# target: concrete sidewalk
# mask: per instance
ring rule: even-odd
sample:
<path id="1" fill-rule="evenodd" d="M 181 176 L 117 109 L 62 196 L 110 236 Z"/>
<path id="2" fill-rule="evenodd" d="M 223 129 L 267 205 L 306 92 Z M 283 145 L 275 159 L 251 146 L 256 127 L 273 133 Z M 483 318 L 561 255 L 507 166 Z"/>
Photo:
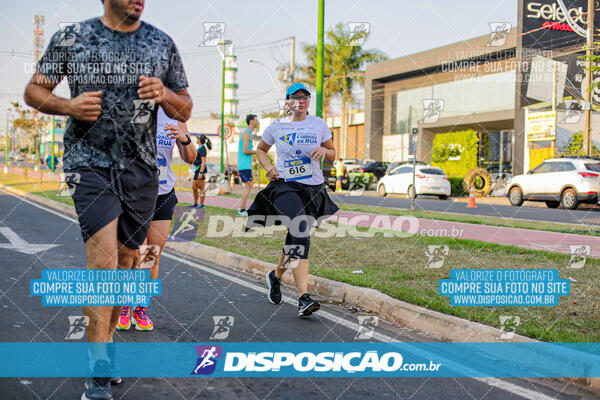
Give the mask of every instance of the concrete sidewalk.
<path id="1" fill-rule="evenodd" d="M 535 230 L 484 225 L 401 216 L 389 216 L 385 214 L 365 213 L 341 210 L 332 217 L 330 221 L 362 227 L 375 227 L 429 236 L 476 240 L 505 245 L 512 245 L 524 248 L 571 254 L 570 245 L 589 245 L 591 249 L 590 256 L 600 258 L 600 237 Z M 240 199 L 226 196 L 206 196 L 205 205 L 234 209 L 239 209 Z M 178 192 L 178 201 L 189 203 L 193 202 L 192 192 Z M 252 200 L 248 200 L 247 207 L 251 204 Z"/>

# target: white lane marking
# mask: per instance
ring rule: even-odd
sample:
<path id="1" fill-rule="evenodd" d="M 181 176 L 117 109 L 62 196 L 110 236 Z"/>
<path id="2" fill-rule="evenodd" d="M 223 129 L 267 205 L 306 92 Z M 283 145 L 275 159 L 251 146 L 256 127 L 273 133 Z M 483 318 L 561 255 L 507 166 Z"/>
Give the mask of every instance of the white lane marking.
<path id="1" fill-rule="evenodd" d="M 555 398 L 533 391 L 503 380 L 495 378 L 470 378 L 525 398 L 532 400 L 556 400 Z M 265 287 L 256 285 L 197 263 L 182 258 L 178 256 L 167 253 L 162 253 L 162 255 L 201 270 L 259 292 L 265 293 Z M 357 330 L 358 324 L 349 321 L 323 310 L 319 310 L 319 315 L 333 322 L 344 326 L 352 330 Z M 45 210 L 62 218 L 77 223 L 77 220 L 38 204 L 10 193 L 8 194 L 36 207 Z M 376 332 L 373 337 L 381 341 L 395 341 L 389 336 Z M 296 306 L 296 300 L 288 296 L 283 296 L 283 301 Z M 417 350 L 422 353 L 422 350 Z"/>
<path id="2" fill-rule="evenodd" d="M 555 400 L 555 398 L 519 386 L 512 383 L 495 378 L 476 378 L 471 378 L 489 385 L 528 399 L 535 400 Z M 266 287 L 257 285 L 232 276 L 204 265 L 187 260 L 176 255 L 163 252 L 162 255 L 195 268 L 233 282 L 240 285 L 261 293 L 266 293 Z M 319 310 L 319 316 L 353 331 L 357 330 L 359 326 L 358 324 L 323 310 Z M 402 345 L 414 350 L 414 352 L 433 360 L 439 360 L 440 356 L 439 354 L 425 352 L 421 349 L 415 348 L 406 342 Z M 475 375 L 477 371 L 469 369 L 461 365 L 451 362 L 446 361 L 444 365 L 452 369 L 458 370 L 464 373 Z M 373 338 L 383 342 L 395 342 L 394 338 L 378 332 L 374 332 Z M 283 302 L 296 306 L 298 301 L 290 296 L 283 296 Z"/>
<path id="3" fill-rule="evenodd" d="M 12 250 L 25 254 L 30 254 L 30 255 L 56 247 L 60 246 L 60 244 L 33 244 L 26 241 L 9 227 L 0 227 L 0 233 L 8 239 L 9 243 L 0 243 L 0 248 Z"/>

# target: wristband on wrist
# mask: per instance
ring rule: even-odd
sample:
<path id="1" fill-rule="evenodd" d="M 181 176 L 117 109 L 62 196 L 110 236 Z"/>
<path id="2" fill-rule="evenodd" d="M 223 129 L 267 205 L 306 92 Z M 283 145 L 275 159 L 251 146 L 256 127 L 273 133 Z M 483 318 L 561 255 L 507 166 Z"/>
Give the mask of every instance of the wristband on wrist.
<path id="1" fill-rule="evenodd" d="M 187 140 L 186 142 L 181 142 L 181 145 L 185 146 L 191 144 L 192 141 L 190 136 L 186 134 Z"/>

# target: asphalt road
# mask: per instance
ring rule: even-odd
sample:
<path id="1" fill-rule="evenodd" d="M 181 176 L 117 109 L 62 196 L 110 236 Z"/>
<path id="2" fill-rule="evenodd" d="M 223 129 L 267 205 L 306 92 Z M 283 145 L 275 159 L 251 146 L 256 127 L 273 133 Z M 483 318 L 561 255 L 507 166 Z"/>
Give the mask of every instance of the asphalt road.
<path id="1" fill-rule="evenodd" d="M 419 210 L 462 214 L 467 215 L 497 217 L 509 219 L 522 219 L 563 223 L 574 224 L 600 225 L 600 212 L 596 209 L 579 209 L 575 210 L 557 209 L 550 209 L 543 207 L 517 207 L 501 205 L 478 204 L 476 208 L 467 208 L 466 203 L 428 198 L 416 198 L 414 207 Z M 410 209 L 410 199 L 394 197 L 356 196 L 349 196 L 331 193 L 329 194 L 335 202 L 351 204 L 375 206 L 403 209 Z"/>
<path id="2" fill-rule="evenodd" d="M 291 302 L 275 307 L 266 301 L 264 281 L 197 260 L 187 260 L 175 255 L 163 255 L 159 277 L 163 283 L 163 295 L 153 298 L 149 313 L 155 324 L 155 330 L 151 332 L 128 331 L 115 333 L 115 341 L 160 342 L 208 342 L 213 329 L 212 316 L 233 316 L 236 322 L 225 342 L 355 342 L 357 313 L 335 304 L 324 304 L 320 312 L 305 320 L 297 319 L 292 290 L 283 292 Z M 365 398 L 438 399 L 591 399 L 595 397 L 572 385 L 552 380 L 457 379 L 399 378 L 325 379 L 303 378 L 269 379 L 157 378 L 128 378 L 113 388 L 114 399 L 198 399 L 203 398 L 226 399 L 242 398 L 257 399 L 269 398 L 286 399 L 361 399 Z M 40 277 L 43 268 L 80 268 L 85 265 L 84 248 L 77 223 L 11 195 L 0 192 L 0 228 L 9 228 L 30 244 L 53 244 L 57 246 L 36 254 L 24 254 L 8 248 L 0 248 L 0 342 L 64 342 L 68 329 L 68 315 L 82 315 L 79 307 L 43 307 L 39 297 L 29 296 L 29 281 Z M 47 379 L 23 377 L 0 379 L 0 399 L 80 399 L 83 387 L 83 378 Z M 434 340 L 407 327 L 380 323 L 375 338 L 379 340 L 409 342 Z M 7 243 L 7 239 L 0 237 L 0 243 Z"/>

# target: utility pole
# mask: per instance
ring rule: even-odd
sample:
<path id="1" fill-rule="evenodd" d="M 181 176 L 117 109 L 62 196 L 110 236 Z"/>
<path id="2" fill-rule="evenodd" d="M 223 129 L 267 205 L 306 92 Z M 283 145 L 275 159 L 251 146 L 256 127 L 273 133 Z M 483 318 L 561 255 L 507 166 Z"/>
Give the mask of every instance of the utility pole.
<path id="1" fill-rule="evenodd" d="M 294 83 L 294 79 L 295 59 L 295 36 L 291 36 L 292 43 L 291 50 L 290 68 L 290 72 L 289 77 L 291 83 Z"/>
<path id="2" fill-rule="evenodd" d="M 41 57 L 43 52 L 44 39 L 43 35 L 44 35 L 43 25 L 45 24 L 45 17 L 41 15 L 34 15 L 33 19 L 33 23 L 35 27 L 33 31 L 33 59 L 34 63 L 37 63 Z M 41 144 L 42 135 L 41 130 L 38 135 L 34 136 L 35 155 L 34 170 L 37 171 L 39 166 L 39 147 Z M 32 118 L 34 121 L 37 120 L 37 110 L 33 109 Z M 40 138 L 39 143 L 36 139 L 37 136 Z"/>
<path id="3" fill-rule="evenodd" d="M 55 159 L 54 161 L 55 153 L 55 127 L 56 123 L 55 119 L 55 115 L 53 115 L 52 118 L 52 129 L 51 150 L 51 155 L 50 168 L 53 173 L 55 170 Z"/>
<path id="4" fill-rule="evenodd" d="M 6 139 L 5 146 L 5 162 L 4 173 L 8 175 L 9 169 L 9 110 L 7 107 L 6 122 L 6 130 L 5 141 Z"/>
<path id="5" fill-rule="evenodd" d="M 593 54 L 592 48 L 593 44 L 594 18 L 594 0 L 588 0 L 587 31 L 586 60 L 586 87 L 587 89 L 586 93 L 584 123 L 584 139 L 583 148 L 586 155 L 591 157 L 591 151 L 592 147 L 591 143 L 592 113 L 592 101 L 593 97 L 592 78 L 592 62 L 591 58 Z"/>
<path id="6" fill-rule="evenodd" d="M 558 63 L 553 60 L 553 80 L 552 91 L 553 89 L 552 98 L 552 111 L 554 114 L 554 140 L 551 141 L 552 145 L 551 144 L 552 150 L 552 157 L 555 157 L 556 143 L 558 126 L 557 109 L 557 105 L 558 101 L 557 96 L 557 72 Z"/>
<path id="7" fill-rule="evenodd" d="M 221 40 L 218 44 L 217 48 L 222 57 L 222 80 L 221 103 L 221 114 L 220 139 L 221 143 L 220 156 L 220 173 L 221 183 L 224 182 L 224 150 L 225 122 L 224 118 L 225 108 L 225 78 L 226 64 L 227 46 L 232 44 L 232 40 Z"/>
<path id="8" fill-rule="evenodd" d="M 317 54 L 316 77 L 316 93 L 317 97 L 316 104 L 316 116 L 323 118 L 323 84 L 324 62 L 323 58 L 324 48 L 324 0 L 319 0 L 318 3 L 319 8 L 318 13 L 318 33 Z"/>

